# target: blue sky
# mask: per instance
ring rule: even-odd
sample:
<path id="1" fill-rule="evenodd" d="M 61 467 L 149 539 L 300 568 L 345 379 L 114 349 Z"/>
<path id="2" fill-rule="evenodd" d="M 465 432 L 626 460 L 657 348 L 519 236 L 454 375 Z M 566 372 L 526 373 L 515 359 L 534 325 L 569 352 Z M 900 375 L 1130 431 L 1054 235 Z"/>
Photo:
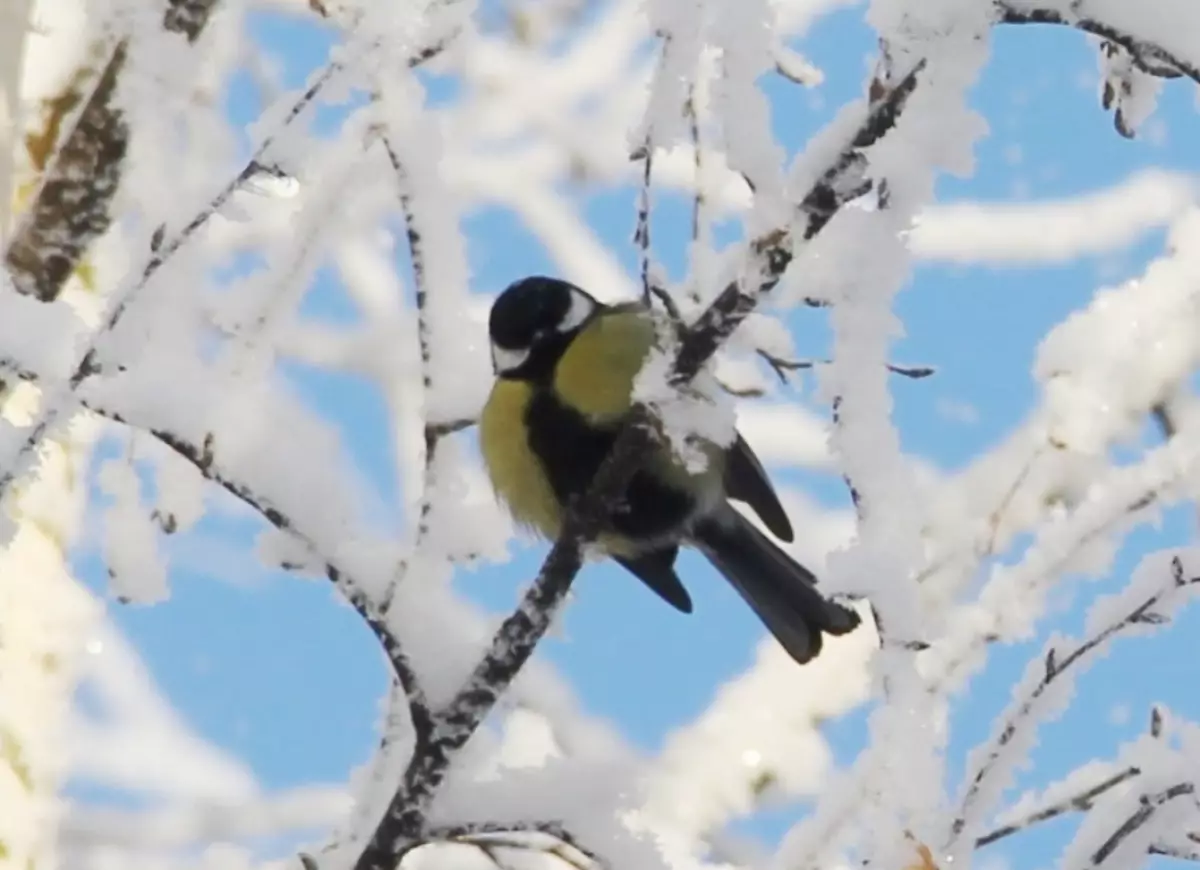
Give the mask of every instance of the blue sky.
<path id="1" fill-rule="evenodd" d="M 368 633 L 323 583 L 265 574 L 253 583 L 229 584 L 177 570 L 169 602 L 153 608 L 112 606 L 114 614 L 178 709 L 204 734 L 248 760 L 269 787 L 339 780 L 368 757 L 385 671 Z M 921 266 L 898 300 L 908 335 L 895 346 L 895 360 L 937 365 L 937 376 L 918 382 L 895 379 L 896 421 L 906 449 L 948 469 L 961 466 L 1017 424 L 1037 394 L 1029 367 L 1046 328 L 1086 301 L 1096 287 L 1133 274 L 1161 249 L 1162 233 L 1152 233 L 1127 250 L 1062 266 L 1004 269 Z M 1189 86 L 1168 82 L 1154 121 L 1165 123 L 1165 138 L 1128 141 L 1117 135 L 1094 90 L 1095 50 L 1080 34 L 1060 28 L 1021 26 L 996 31 L 991 62 L 972 98 L 992 132 L 976 149 L 977 171 L 970 179 L 942 178 L 939 198 L 1003 200 L 1065 196 L 1112 184 L 1149 165 L 1193 172 L 1200 168 L 1200 125 Z M 687 619 L 656 602 L 631 578 L 603 565 L 586 569 L 567 619 L 568 639 L 548 641 L 542 650 L 569 676 L 589 710 L 614 719 L 635 744 L 655 748 L 667 731 L 703 709 L 717 686 L 749 664 L 760 627 L 725 585 L 695 558 L 686 563 L 697 611 Z M 1024 787 L 1058 777 L 1091 757 L 1104 757 L 1141 730 L 1154 700 L 1200 719 L 1200 699 L 1179 687 L 1200 684 L 1200 616 L 1190 612 L 1155 638 L 1126 641 L 1081 680 L 1072 711 L 1043 730 Z M 796 47 L 826 71 L 826 81 L 813 96 L 774 76 L 767 80 L 778 140 L 794 153 L 845 101 L 858 97 L 874 42 L 858 7 L 827 17 Z M 351 452 L 381 481 L 393 477 L 383 406 L 365 385 L 343 376 L 297 372 L 297 382 L 316 405 L 341 423 Z M 521 227 L 501 214 L 473 215 L 466 228 L 475 291 L 493 292 L 520 275 L 552 267 Z M 966 750 L 985 735 L 1038 642 L 998 649 L 954 717 L 949 770 L 957 776 Z M 258 36 L 282 56 L 292 84 L 323 60 L 330 41 L 318 29 L 259 19 Z M 462 588 L 488 606 L 504 608 L 536 569 L 543 551 L 531 548 L 503 567 L 462 575 Z M 1087 587 L 1087 595 L 1117 589 L 1143 552 L 1192 540 L 1195 518 L 1177 510 L 1156 528 L 1131 535 L 1111 580 Z M 619 190 L 587 201 L 592 223 L 633 272 L 632 192 Z M 991 849 L 1020 867 L 1050 866 L 1074 824 L 1066 820 L 1014 837 Z M 849 763 L 863 743 L 866 711 L 857 711 L 826 728 L 841 763 Z M 802 310 L 792 319 L 797 340 L 806 355 L 823 356 L 828 339 L 824 314 Z M 677 271 L 685 224 L 668 205 L 655 229 L 661 256 Z M 846 504 L 844 488 L 834 476 L 779 474 L 833 507 Z M 353 318 L 354 312 L 327 278 L 314 287 L 309 303 L 313 313 Z M 769 840 L 776 838 L 804 807 L 791 805 L 760 814 L 746 829 Z M 949 419 L 938 408 L 946 401 L 970 403 L 979 413 L 973 424 Z M 247 119 L 255 110 L 253 94 L 239 90 L 230 97 L 233 116 Z M 88 582 L 103 585 L 103 569 L 93 553 L 78 560 Z M 1074 606 L 1052 618 L 1053 627 L 1071 632 L 1082 620 Z M 245 540 L 245 526 L 229 531 Z"/>

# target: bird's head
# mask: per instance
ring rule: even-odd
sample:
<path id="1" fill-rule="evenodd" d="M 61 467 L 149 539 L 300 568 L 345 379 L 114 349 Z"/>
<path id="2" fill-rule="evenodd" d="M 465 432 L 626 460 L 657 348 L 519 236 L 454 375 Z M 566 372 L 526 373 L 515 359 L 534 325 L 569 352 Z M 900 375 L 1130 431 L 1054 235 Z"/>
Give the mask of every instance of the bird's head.
<path id="1" fill-rule="evenodd" d="M 507 287 L 494 302 L 489 315 L 489 332 L 494 370 L 498 376 L 512 378 L 533 378 L 550 371 L 571 340 L 601 307 L 599 302 L 583 290 L 565 281 L 546 277 L 536 276 L 518 280 Z"/>

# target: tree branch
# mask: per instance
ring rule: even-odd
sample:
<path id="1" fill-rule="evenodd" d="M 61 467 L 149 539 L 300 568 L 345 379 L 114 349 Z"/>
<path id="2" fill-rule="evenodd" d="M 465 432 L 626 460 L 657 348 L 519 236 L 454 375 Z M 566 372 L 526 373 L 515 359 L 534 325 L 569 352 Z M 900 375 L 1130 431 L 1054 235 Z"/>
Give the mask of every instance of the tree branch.
<path id="1" fill-rule="evenodd" d="M 756 354 L 765 361 L 782 384 L 788 383 L 789 373 L 797 371 L 813 369 L 820 365 L 830 364 L 828 360 L 805 359 L 797 360 L 783 358 L 762 349 L 757 349 Z M 931 366 L 909 366 L 893 364 L 887 364 L 887 369 L 892 373 L 914 380 L 926 378 L 936 373 L 936 369 Z"/>
<path id="2" fill-rule="evenodd" d="M 1124 770 L 1110 776 L 1077 794 L 1039 809 L 1016 821 L 997 828 L 975 840 L 975 848 L 981 848 L 1038 824 L 1068 813 L 1090 810 L 1098 797 L 1141 774 L 1141 770 L 1136 767 L 1129 767 Z"/>
<path id="3" fill-rule="evenodd" d="M 16 290 L 49 303 L 58 297 L 70 276 L 77 269 L 90 245 L 108 230 L 112 223 L 111 206 L 121 180 L 130 133 L 116 98 L 119 79 L 128 57 L 129 41 L 123 38 L 114 48 L 73 127 L 44 174 L 37 194 L 15 232 L 4 255 Z M 170 0 L 162 22 L 163 30 L 183 35 L 190 45 L 198 38 L 218 0 Z M 54 112 L 65 112 L 78 96 L 69 91 L 53 103 Z M 44 154 L 54 143 L 33 141 L 28 143 Z M 57 123 L 51 123 L 50 136 L 58 131 Z"/>
<path id="4" fill-rule="evenodd" d="M 582 563 L 582 547 L 602 530 L 609 505 L 620 496 L 637 466 L 637 460 L 653 443 L 646 411 L 640 408 L 621 434 L 585 497 L 569 508 L 562 531 L 534 582 L 529 586 L 518 609 L 505 620 L 467 682 L 446 707 L 436 713 L 434 735 L 427 741 L 418 740 L 401 784 L 366 849 L 356 864 L 356 870 L 391 870 L 398 857 L 421 842 L 430 803 L 443 782 L 454 756 L 467 742 L 530 657 L 561 606 Z"/>
<path id="5" fill-rule="evenodd" d="M 415 732 L 419 740 L 432 732 L 434 725 L 431 709 L 400 641 L 387 625 L 384 616 L 349 572 L 334 559 L 322 553 L 312 536 L 305 530 L 297 526 L 294 520 L 265 494 L 257 492 L 224 469 L 220 464 L 214 436 L 210 433 L 198 445 L 175 433 L 165 429 L 140 427 L 128 421 L 117 411 L 84 399 L 80 402 L 84 408 L 108 420 L 147 434 L 192 466 L 206 479 L 214 483 L 262 517 L 276 529 L 302 543 L 326 576 L 360 616 L 378 640 L 406 694 Z"/>
<path id="6" fill-rule="evenodd" d="M 409 170 L 386 133 L 380 139 L 397 180 L 398 192 L 410 252 L 417 317 L 417 338 L 423 393 L 426 409 L 434 388 L 434 373 L 432 364 L 433 340 L 430 312 L 425 240 L 416 222 Z M 387 616 L 393 604 L 396 591 L 405 580 L 413 558 L 419 553 L 429 535 L 435 482 L 434 473 L 437 448 L 443 438 L 470 425 L 469 421 L 453 421 L 441 423 L 431 420 L 426 410 L 423 431 L 424 455 L 422 466 L 421 497 L 417 506 L 415 528 L 410 554 L 398 563 L 379 608 L 382 618 Z M 377 783 L 390 773 L 383 761 L 402 747 L 396 746 L 403 723 L 394 715 L 395 695 L 389 697 L 389 714 L 376 753 L 372 779 Z M 423 705 L 419 713 L 425 721 L 421 728 L 414 727 L 414 752 L 431 744 L 435 724 L 427 706 Z M 320 851 L 328 853 L 346 845 L 346 840 L 336 837 Z M 413 710 L 411 695 L 405 690 L 408 697 L 410 717 L 416 722 L 417 711 Z M 317 860 L 307 854 L 304 858 L 306 866 L 317 866 Z M 419 676 L 414 673 L 410 676 L 411 685 L 420 685 Z"/>
<path id="7" fill-rule="evenodd" d="M 1096 799 L 1120 785 L 1141 775 L 1141 770 L 1136 767 L 1129 767 L 1103 780 L 1075 795 L 1044 807 L 1015 822 L 1000 827 L 976 839 L 975 848 L 981 848 L 1038 824 L 1071 812 L 1086 812 L 1092 809 Z M 1187 833 L 1185 845 L 1158 840 L 1148 848 L 1148 854 L 1170 857 L 1180 860 L 1200 861 L 1199 834 Z M 1117 836 L 1124 840 L 1132 830 L 1121 835 L 1122 830 L 1131 823 L 1128 819 L 1096 854 L 1102 862 L 1115 848 L 1118 843 Z M 1139 802 L 1143 804 L 1136 816 L 1144 811 L 1147 799 L 1144 795 Z M 1171 797 L 1179 797 L 1192 792 L 1187 790 Z M 1139 824 L 1149 819 L 1147 815 Z"/>
<path id="8" fill-rule="evenodd" d="M 1196 834 L 1188 835 L 1189 840 L 1188 844 L 1177 844 L 1166 842 L 1157 842 L 1151 845 L 1148 850 L 1148 854 L 1172 858 L 1182 861 L 1200 862 L 1200 846 L 1196 845 Z"/>
<path id="9" fill-rule="evenodd" d="M 1139 796 L 1139 806 L 1096 851 L 1091 857 L 1091 866 L 1100 867 L 1111 857 L 1124 841 L 1149 822 L 1157 811 L 1164 805 L 1177 798 L 1195 794 L 1195 785 L 1190 782 L 1181 782 L 1153 794 Z"/>
<path id="10" fill-rule="evenodd" d="M 0 499 L 4 496 L 12 482 L 23 474 L 41 442 L 58 423 L 67 401 L 87 379 L 102 372 L 98 354 L 101 343 L 121 322 L 132 304 L 136 301 L 155 273 L 227 202 L 243 183 L 258 171 L 259 161 L 279 133 L 294 121 L 341 68 L 338 63 L 330 63 L 293 105 L 276 131 L 264 138 L 246 166 L 211 199 L 206 207 L 196 214 L 182 230 L 169 239 L 165 238 L 165 228 L 160 227 L 152 241 L 152 255 L 143 269 L 139 279 L 114 293 L 114 300 L 100 326 L 91 333 L 82 354 L 63 387 L 44 400 L 35 419 L 18 448 L 15 456 L 0 469 Z"/>
<path id="11" fill-rule="evenodd" d="M 425 241 L 416 223 L 408 170 L 388 136 L 380 137 L 396 178 L 399 196 L 410 252 L 417 317 L 417 338 L 424 400 L 427 407 L 435 386 L 432 361 L 433 339 L 429 308 L 430 290 L 427 272 Z M 423 429 L 424 457 L 422 471 L 422 495 L 419 505 L 413 549 L 419 549 L 429 533 L 429 522 L 433 504 L 434 472 L 437 450 L 443 438 L 474 424 L 472 420 L 439 421 L 431 419 L 426 410 Z M 398 566 L 388 597 L 383 606 L 385 613 L 391 604 L 391 595 L 407 570 L 407 560 Z"/>
<path id="12" fill-rule="evenodd" d="M 1095 35 L 1120 46 L 1128 52 L 1137 67 L 1149 75 L 1165 78 L 1185 76 L 1200 84 L 1200 65 L 1171 53 L 1152 41 L 1124 31 L 1096 18 L 1082 16 L 1073 18 L 1055 10 L 1035 7 L 1023 9 L 1024 4 L 998 0 L 996 7 L 999 15 L 998 24 L 1050 24 L 1068 26 Z"/>
<path id="13" fill-rule="evenodd" d="M 1044 822 L 1072 812 L 1088 812 L 1095 806 L 1097 799 L 1120 786 L 1142 775 L 1142 769 L 1134 764 L 1105 777 L 1072 795 L 1044 805 L 1012 822 L 999 827 L 975 839 L 974 847 L 978 849 Z M 1176 858 L 1182 860 L 1200 860 L 1200 852 L 1194 846 L 1200 843 L 1200 834 L 1189 832 L 1182 835 L 1186 843 L 1175 843 L 1164 840 L 1155 841 L 1148 849 L 1149 854 Z M 1100 849 L 1093 858 L 1094 863 L 1101 863 L 1131 831 L 1121 834 L 1122 830 L 1131 823 L 1127 821 Z M 1164 719 L 1159 707 L 1155 706 L 1150 710 L 1149 733 L 1152 738 L 1161 739 L 1163 735 Z M 1141 805 L 1133 820 L 1145 811 L 1148 799 L 1144 795 L 1138 800 Z M 1175 583 L 1183 576 L 1177 572 Z M 1177 797 L 1191 791 L 1173 795 Z"/>
<path id="14" fill-rule="evenodd" d="M 595 852 L 582 845 L 577 838 L 557 821 L 532 821 L 500 824 L 491 822 L 467 823 L 431 829 L 427 835 L 431 842 L 442 841 L 475 845 L 492 857 L 492 850 L 499 848 L 539 852 L 557 857 L 576 870 L 590 870 L 608 865 Z"/>
<path id="15" fill-rule="evenodd" d="M 289 109 L 278 126 L 264 137 L 245 166 L 212 197 L 205 207 L 195 214 L 181 230 L 168 237 L 164 226 L 159 227 L 151 240 L 151 255 L 137 280 L 115 291 L 112 303 L 100 326 L 91 333 L 82 354 L 62 388 L 48 395 L 11 460 L 0 464 L 0 500 L 13 482 L 25 472 L 42 440 L 58 425 L 64 406 L 86 380 L 103 372 L 98 352 L 102 342 L 122 321 L 129 308 L 135 303 L 158 270 L 186 244 L 229 200 L 244 184 L 262 170 L 262 161 L 279 136 L 314 102 L 317 97 L 345 68 L 343 61 L 335 60 L 326 65 Z M 445 44 L 439 43 L 421 50 L 409 59 L 409 67 L 418 66 L 441 51 Z"/>
<path id="16" fill-rule="evenodd" d="M 1032 717 L 1036 705 L 1061 676 L 1100 649 L 1109 640 L 1132 627 L 1141 624 L 1160 624 L 1166 618 L 1154 609 L 1183 587 L 1200 583 L 1200 577 L 1185 578 L 1182 561 L 1177 556 L 1172 559 L 1170 583 L 1157 589 L 1074 648 L 1065 658 L 1051 645 L 1045 654 L 1043 675 L 1023 699 L 1010 710 L 998 736 L 993 740 L 977 765 L 951 826 L 951 847 L 964 831 L 982 793 L 983 786 L 994 772 L 1004 751 L 1018 734 L 1021 726 Z"/>
<path id="17" fill-rule="evenodd" d="M 469 680 L 446 707 L 435 714 L 434 739 L 418 742 L 402 781 L 388 809 L 356 865 L 356 870 L 392 870 L 399 856 L 424 841 L 427 812 L 457 752 L 466 744 L 527 661 L 557 614 L 583 561 L 583 548 L 603 530 L 611 504 L 618 500 L 656 437 L 652 410 L 638 402 L 586 494 L 569 505 L 561 531 L 538 575 L 526 591 L 519 607 L 506 618 Z M 803 228 L 797 237 L 786 227 L 766 234 L 751 242 L 745 280 L 732 282 L 689 329 L 684 330 L 668 381 L 677 388 L 691 380 L 764 295 L 776 285 L 794 256 L 794 244 L 814 238 L 844 204 L 871 186 L 862 176 L 867 161 L 863 152 L 894 127 L 916 83 L 923 61 L 890 91 L 871 101 L 860 129 L 801 202 L 799 209 Z"/>
<path id="18" fill-rule="evenodd" d="M 762 235 L 750 243 L 751 267 L 745 279 L 732 281 L 703 313 L 684 338 L 676 361 L 674 384 L 679 385 L 691 378 L 745 319 L 757 304 L 759 298 L 774 288 L 793 259 L 798 246 L 814 238 L 845 204 L 869 191 L 873 184 L 865 178 L 866 158 L 864 152 L 894 127 L 916 85 L 926 61 L 922 60 L 894 86 L 871 99 L 867 116 L 852 140 L 807 193 L 799 205 L 798 233 L 794 227 L 777 228 Z"/>

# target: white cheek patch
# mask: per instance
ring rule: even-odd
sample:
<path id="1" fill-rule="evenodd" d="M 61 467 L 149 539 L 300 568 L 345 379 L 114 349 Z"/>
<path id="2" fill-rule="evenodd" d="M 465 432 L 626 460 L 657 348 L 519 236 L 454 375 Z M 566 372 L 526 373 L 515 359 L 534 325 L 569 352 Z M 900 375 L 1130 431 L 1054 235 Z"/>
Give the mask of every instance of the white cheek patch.
<path id="1" fill-rule="evenodd" d="M 583 324 L 594 311 L 596 307 L 594 301 L 578 292 L 572 289 L 570 307 L 560 322 L 557 328 L 560 332 L 569 332 Z"/>
<path id="2" fill-rule="evenodd" d="M 529 349 L 507 349 L 492 344 L 492 357 L 494 369 L 498 374 L 512 371 L 520 367 L 528 358 L 530 353 Z"/>

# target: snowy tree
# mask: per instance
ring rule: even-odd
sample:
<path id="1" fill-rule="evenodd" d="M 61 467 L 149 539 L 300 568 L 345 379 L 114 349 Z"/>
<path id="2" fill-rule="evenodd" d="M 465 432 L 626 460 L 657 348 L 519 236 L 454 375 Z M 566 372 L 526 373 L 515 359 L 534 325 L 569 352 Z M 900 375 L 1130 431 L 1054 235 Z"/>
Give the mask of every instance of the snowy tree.
<path id="1" fill-rule="evenodd" d="M 1200 861 L 1197 725 L 1181 713 L 1187 687 L 1146 711 L 1146 734 L 1061 778 L 1030 763 L 1040 724 L 1069 709 L 1078 677 L 1124 637 L 1159 632 L 1200 584 L 1200 556 L 1191 547 L 1140 548 L 1136 571 L 1106 596 L 1079 581 L 1113 579 L 1116 551 L 1165 511 L 1194 503 L 1200 484 L 1195 371 L 1200 363 L 1200 216 L 1191 175 L 1148 171 L 1119 187 L 1048 207 L 935 203 L 938 179 L 969 174 L 988 129 L 972 97 L 998 32 L 1053 28 L 1092 44 L 1100 65 L 1098 107 L 1124 139 L 1145 134 L 1160 96 L 1200 83 L 1200 7 L 1190 0 L 775 0 L 524 0 L 508 3 L 249 0 L 0 0 L 0 378 L 0 497 L 4 503 L 0 622 L 0 863 L 20 867 L 351 866 L 554 863 L 621 868 L 969 867 L 985 847 L 1061 816 L 1079 817 L 1064 851 L 1043 858 L 1059 867 L 1134 867 L 1161 857 Z M 824 554 L 824 588 L 856 602 L 865 625 L 801 668 L 765 640 L 747 671 L 714 690 L 710 707 L 647 754 L 584 709 L 538 647 L 563 615 L 599 517 L 636 469 L 658 418 L 697 424 L 675 410 L 679 389 L 704 372 L 736 401 L 739 424 L 770 462 L 832 471 L 848 493 L 845 515 L 792 498 L 810 533 L 793 550 L 810 562 Z M 202 539 L 210 517 L 254 518 L 256 553 L 199 550 L 232 572 L 245 560 L 328 584 L 371 632 L 391 670 L 375 755 L 341 785 L 276 793 L 169 707 L 108 609 L 169 598 L 179 539 Z M 681 331 L 642 383 L 632 422 L 511 613 L 486 613 L 455 584 L 465 569 L 494 570 L 512 557 L 515 533 L 481 476 L 472 426 L 491 381 L 484 321 L 494 292 L 470 271 L 471 219 L 491 208 L 538 239 L 541 264 L 609 299 L 643 297 Z M 1133 279 L 1102 289 L 1044 334 L 1033 366 L 1038 398 L 1006 436 L 952 471 L 901 447 L 897 383 L 936 381 L 932 367 L 892 358 L 903 323 L 897 304 L 919 258 L 965 263 L 1053 262 L 1120 248 L 1146 227 L 1167 225 L 1166 241 Z M 803 52 L 817 19 L 852 4 L 878 38 L 861 93 L 793 154 L 774 132 L 780 82 L 794 95 L 819 92 L 826 73 Z M 297 389 L 298 369 L 353 373 L 383 398 L 396 469 L 400 522 L 380 521 L 372 472 L 349 455 L 338 419 Z M 991 731 L 962 759 L 950 747 L 973 680 L 1002 651 L 1038 641 L 1008 703 L 993 698 Z M 770 853 L 732 829 L 777 796 L 815 796 Z M 843 769 L 834 769 L 819 723 L 864 708 L 866 743 Z M 627 205 L 629 238 L 613 244 L 589 219 L 580 191 L 609 191 Z M 278 42 L 318 36 L 333 46 L 299 88 L 286 82 Z M 112 605 L 76 579 L 69 558 L 97 528 Z M 831 333 L 827 358 L 800 352 L 793 333 L 800 317 L 821 317 Z M 352 324 L 307 305 L 323 281 L 357 310 Z M 133 802 L 63 797 L 70 776 L 107 784 Z M 1070 635 L 1050 626 L 1064 606 L 1083 615 Z M 791 388 L 810 373 L 820 388 L 812 397 Z M 262 103 L 246 124 L 236 101 Z M 260 841 L 286 834 L 286 854 Z"/>

